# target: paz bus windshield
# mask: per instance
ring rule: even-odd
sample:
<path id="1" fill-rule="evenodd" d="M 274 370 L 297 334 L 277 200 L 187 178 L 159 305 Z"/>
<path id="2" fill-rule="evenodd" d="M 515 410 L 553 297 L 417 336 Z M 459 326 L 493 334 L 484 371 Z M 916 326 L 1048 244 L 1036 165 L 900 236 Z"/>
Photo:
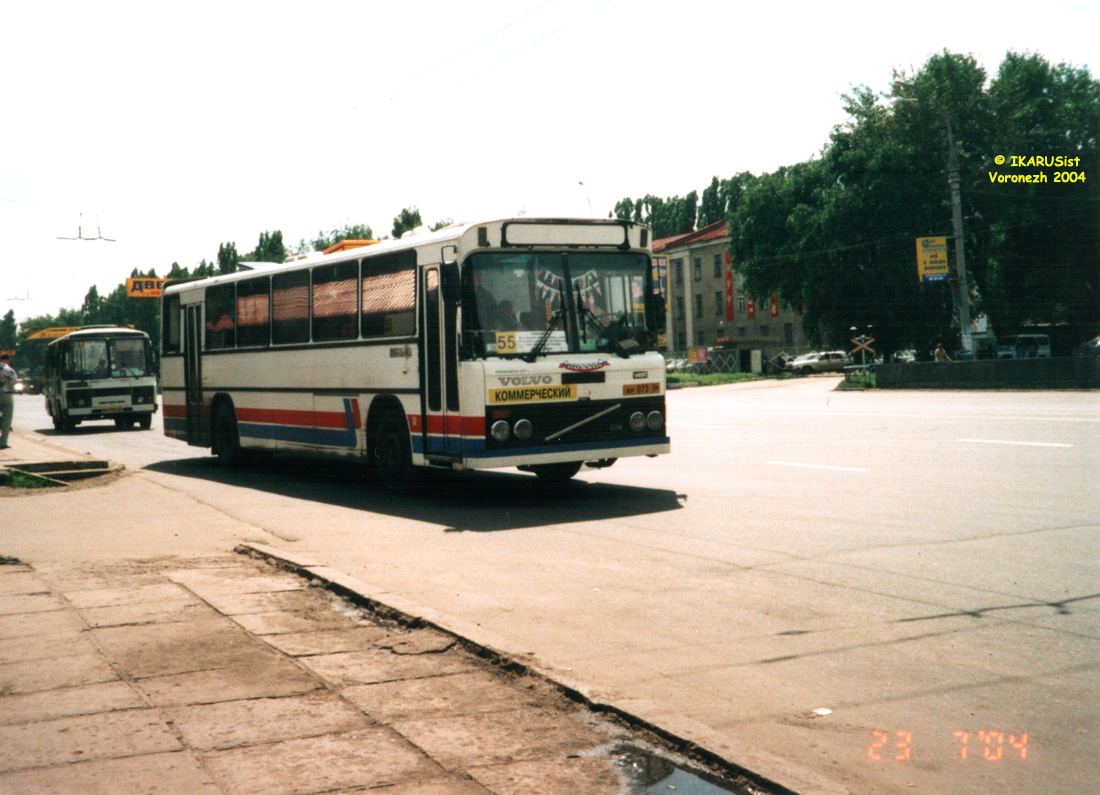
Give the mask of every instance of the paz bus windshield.
<path id="1" fill-rule="evenodd" d="M 69 379 L 90 379 L 140 377 L 151 374 L 147 347 L 143 338 L 92 338 L 72 341 L 65 349 L 62 355 L 62 377 Z"/>
<path id="2" fill-rule="evenodd" d="M 598 352 L 625 355 L 653 348 L 656 329 L 647 314 L 650 272 L 648 256 L 636 253 L 495 252 L 472 254 L 463 269 L 463 354 L 469 358 L 492 356 L 528 356 L 532 354 Z"/>

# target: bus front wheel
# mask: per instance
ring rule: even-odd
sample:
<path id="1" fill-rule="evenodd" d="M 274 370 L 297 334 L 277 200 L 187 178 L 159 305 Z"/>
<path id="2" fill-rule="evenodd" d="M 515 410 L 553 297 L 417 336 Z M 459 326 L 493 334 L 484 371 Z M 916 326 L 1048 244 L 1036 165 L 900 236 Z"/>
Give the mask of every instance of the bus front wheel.
<path id="1" fill-rule="evenodd" d="M 537 475 L 540 480 L 551 482 L 562 482 L 567 481 L 574 477 L 579 471 L 582 465 L 582 462 L 565 462 L 563 463 L 540 465 L 533 465 L 529 469 Z"/>
<path id="2" fill-rule="evenodd" d="M 403 417 L 395 412 L 391 412 L 382 417 L 378 427 L 378 437 L 374 447 L 375 464 L 379 478 L 388 491 L 399 493 L 408 489 L 412 482 L 414 472 L 411 457 L 411 448 L 408 429 Z"/>

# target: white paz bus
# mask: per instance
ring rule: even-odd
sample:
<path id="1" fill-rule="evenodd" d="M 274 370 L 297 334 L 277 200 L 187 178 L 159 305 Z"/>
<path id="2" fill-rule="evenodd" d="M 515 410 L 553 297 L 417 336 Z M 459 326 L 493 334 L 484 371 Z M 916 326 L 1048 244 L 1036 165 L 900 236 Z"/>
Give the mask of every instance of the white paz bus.
<path id="1" fill-rule="evenodd" d="M 113 420 L 118 427 L 130 427 L 136 424 L 147 431 L 157 408 L 153 350 L 148 334 L 127 327 L 109 326 L 87 326 L 54 340 L 47 347 L 47 371 L 44 391 L 47 410 L 56 429 L 67 431 L 88 420 Z"/>
<path id="2" fill-rule="evenodd" d="M 162 378 L 165 434 L 211 450 L 230 462 L 244 449 L 366 458 L 391 488 L 404 488 L 417 466 L 463 469 L 518 467 L 553 481 L 573 477 L 583 464 L 606 467 L 622 456 L 669 453 L 665 421 L 665 364 L 655 345 L 663 325 L 664 299 L 654 289 L 648 228 L 621 220 L 521 219 L 459 225 L 389 241 L 350 241 L 282 264 L 201 280 L 168 284 L 163 293 Z"/>

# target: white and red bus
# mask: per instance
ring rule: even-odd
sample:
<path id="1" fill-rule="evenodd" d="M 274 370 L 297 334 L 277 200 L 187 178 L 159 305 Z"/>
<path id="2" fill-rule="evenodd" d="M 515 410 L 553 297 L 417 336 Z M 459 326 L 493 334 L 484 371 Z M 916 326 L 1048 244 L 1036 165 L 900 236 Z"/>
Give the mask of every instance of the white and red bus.
<path id="1" fill-rule="evenodd" d="M 671 450 L 665 424 L 665 362 L 655 346 L 663 325 L 664 298 L 654 290 L 647 227 L 623 221 L 521 218 L 460 225 L 386 241 L 352 241 L 283 263 L 201 280 L 170 283 L 163 292 L 162 379 L 165 433 L 232 461 L 244 449 L 366 458 L 389 486 L 401 488 L 419 466 L 463 469 L 518 467 L 547 479 L 569 479 L 584 465 L 606 467 L 622 456 L 663 454 Z"/>

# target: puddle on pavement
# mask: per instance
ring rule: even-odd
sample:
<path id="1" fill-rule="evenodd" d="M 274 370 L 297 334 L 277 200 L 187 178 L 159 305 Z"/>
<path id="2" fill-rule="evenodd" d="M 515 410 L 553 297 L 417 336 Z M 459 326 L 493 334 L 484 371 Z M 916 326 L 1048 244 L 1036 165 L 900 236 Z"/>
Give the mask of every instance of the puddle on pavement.
<path id="1" fill-rule="evenodd" d="M 635 746 L 618 746 L 610 752 L 627 782 L 625 795 L 726 795 L 767 795 L 767 791 L 747 784 L 740 784 L 688 768 L 667 758 Z"/>

